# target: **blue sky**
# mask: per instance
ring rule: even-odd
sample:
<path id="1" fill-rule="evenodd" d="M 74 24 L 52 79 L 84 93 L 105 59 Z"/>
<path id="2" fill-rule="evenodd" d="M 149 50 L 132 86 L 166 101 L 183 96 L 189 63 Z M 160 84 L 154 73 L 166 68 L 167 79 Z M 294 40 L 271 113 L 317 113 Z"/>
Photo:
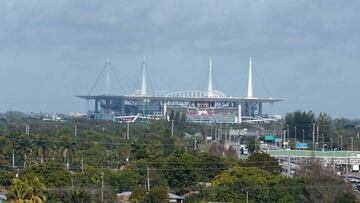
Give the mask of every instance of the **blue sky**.
<path id="1" fill-rule="evenodd" d="M 212 57 L 214 72 L 214 88 L 233 96 L 244 96 L 246 92 L 248 59 L 252 56 L 255 71 L 254 86 L 254 96 L 268 96 L 285 98 L 289 101 L 275 105 L 273 112 L 281 114 L 299 109 L 330 113 L 334 117 L 360 118 L 360 109 L 357 104 L 360 97 L 357 90 L 360 85 L 360 60 L 358 56 L 360 44 L 360 1 L 310 0 L 289 1 L 281 0 L 226 0 L 186 0 L 176 1 L 166 0 L 160 1 L 78 0 L 44 1 L 34 0 L 1 0 L 0 8 L 0 111 L 17 110 L 32 112 L 44 111 L 55 112 L 85 111 L 85 102 L 73 96 L 80 94 L 87 94 L 108 57 L 121 83 L 112 87 L 113 93 L 128 93 L 136 90 L 139 86 L 139 73 L 143 54 L 147 57 L 151 89 L 184 90 L 206 90 L 208 60 Z M 97 91 L 101 92 L 104 84 L 99 84 Z"/>

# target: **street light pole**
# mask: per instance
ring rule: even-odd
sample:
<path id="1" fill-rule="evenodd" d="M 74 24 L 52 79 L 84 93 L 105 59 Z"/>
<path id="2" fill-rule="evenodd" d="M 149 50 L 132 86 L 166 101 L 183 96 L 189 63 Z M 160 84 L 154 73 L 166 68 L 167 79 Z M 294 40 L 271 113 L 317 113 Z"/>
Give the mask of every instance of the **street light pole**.
<path id="1" fill-rule="evenodd" d="M 332 151 L 332 138 L 330 138 L 330 145 Z"/>
<path id="2" fill-rule="evenodd" d="M 285 148 L 286 138 L 286 130 L 283 130 L 283 148 Z"/>
<path id="3" fill-rule="evenodd" d="M 312 135 L 313 143 L 313 151 L 315 151 L 315 124 L 313 123 Z"/>
<path id="4" fill-rule="evenodd" d="M 289 143 L 290 136 L 289 125 L 287 123 L 286 127 L 287 125 L 287 133 L 288 141 Z"/>
<path id="5" fill-rule="evenodd" d="M 296 133 L 296 126 L 294 127 L 294 131 L 295 145 L 295 150 L 296 148 L 296 139 L 297 141 L 296 136 L 297 138 Z"/>
<path id="6" fill-rule="evenodd" d="M 316 145 L 317 149 L 319 146 L 319 127 L 318 125 L 316 129 L 317 131 L 317 137 L 316 142 L 317 144 L 316 143 L 317 147 Z"/>
<path id="7" fill-rule="evenodd" d="M 335 158 L 335 148 L 333 151 L 333 168 L 334 178 L 336 175 L 336 166 L 335 163 L 336 165 Z"/>
<path id="8" fill-rule="evenodd" d="M 342 151 L 342 135 L 340 135 L 340 151 Z"/>
<path id="9" fill-rule="evenodd" d="M 102 172 L 101 175 L 101 202 L 104 202 L 104 172 Z"/>
<path id="10" fill-rule="evenodd" d="M 77 125 L 72 126 L 74 127 L 74 135 L 76 138 L 77 134 L 77 130 L 78 132 Z"/>
<path id="11" fill-rule="evenodd" d="M 127 122 L 127 134 L 126 138 L 129 139 L 130 131 L 130 122 Z"/>
<path id="12" fill-rule="evenodd" d="M 172 123 L 171 128 L 171 136 L 174 136 L 174 120 L 171 120 L 171 125 Z"/>

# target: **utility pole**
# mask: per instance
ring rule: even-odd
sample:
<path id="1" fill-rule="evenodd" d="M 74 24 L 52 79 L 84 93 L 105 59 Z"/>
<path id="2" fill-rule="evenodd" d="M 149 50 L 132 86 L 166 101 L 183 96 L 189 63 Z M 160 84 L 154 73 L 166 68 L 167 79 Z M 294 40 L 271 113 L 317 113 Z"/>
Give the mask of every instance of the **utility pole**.
<path id="1" fill-rule="evenodd" d="M 288 143 L 290 140 L 289 141 L 290 138 L 290 134 L 289 125 L 287 124 L 286 123 L 287 129 Z"/>
<path id="2" fill-rule="evenodd" d="M 172 125 L 171 128 L 171 135 L 174 136 L 174 120 L 171 120 Z"/>
<path id="3" fill-rule="evenodd" d="M 25 134 L 28 135 L 30 134 L 30 127 L 27 123 L 25 126 Z"/>
<path id="4" fill-rule="evenodd" d="M 351 138 L 351 151 L 354 151 L 353 144 L 353 137 L 349 137 Z"/>
<path id="5" fill-rule="evenodd" d="M 322 151 L 324 151 L 324 144 L 325 146 L 324 141 L 324 133 L 322 133 Z"/>
<path id="6" fill-rule="evenodd" d="M 340 135 L 340 151 L 342 151 L 342 135 Z"/>
<path id="7" fill-rule="evenodd" d="M 317 126 L 317 137 L 316 140 L 317 138 L 316 144 L 318 148 L 319 140 L 319 126 Z"/>
<path id="8" fill-rule="evenodd" d="M 77 125 L 74 125 L 74 135 L 76 138 L 77 134 Z"/>
<path id="9" fill-rule="evenodd" d="M 147 192 L 151 191 L 150 190 L 150 178 L 149 167 L 147 167 Z"/>
<path id="10" fill-rule="evenodd" d="M 336 166 L 335 163 L 336 165 L 335 160 L 335 148 L 333 151 L 333 166 L 334 178 L 336 175 Z"/>
<path id="11" fill-rule="evenodd" d="M 295 141 L 295 151 L 297 149 L 296 144 L 297 137 L 296 133 L 297 135 L 296 129 L 296 125 L 294 128 L 294 133 L 295 137 L 294 135 Z"/>
<path id="12" fill-rule="evenodd" d="M 346 175 L 346 179 L 348 179 L 349 173 L 350 160 L 349 155 L 349 151 L 347 151 L 347 165 L 346 169 L 347 167 Z"/>
<path id="13" fill-rule="evenodd" d="M 331 137 L 330 140 L 330 147 L 332 151 L 333 147 L 331 146 L 333 146 L 332 142 L 333 144 L 332 139 Z"/>
<path id="14" fill-rule="evenodd" d="M 283 136 L 284 134 L 283 143 L 283 148 L 285 148 L 286 136 L 286 130 L 283 130 Z"/>
<path id="15" fill-rule="evenodd" d="M 315 151 L 315 124 L 314 122 L 313 127 L 312 133 L 313 145 L 313 151 Z"/>
<path id="16" fill-rule="evenodd" d="M 12 168 L 15 168 L 15 149 L 13 149 L 12 152 Z"/>
<path id="17" fill-rule="evenodd" d="M 223 137 L 222 132 L 222 128 L 221 121 L 219 125 L 220 125 L 220 140 L 222 140 L 222 135 Z"/>
<path id="18" fill-rule="evenodd" d="M 130 122 L 127 122 L 127 139 L 129 139 L 130 127 Z"/>
<path id="19" fill-rule="evenodd" d="M 102 178 L 101 185 L 101 202 L 104 202 L 104 172 L 102 172 L 101 175 L 101 180 Z"/>

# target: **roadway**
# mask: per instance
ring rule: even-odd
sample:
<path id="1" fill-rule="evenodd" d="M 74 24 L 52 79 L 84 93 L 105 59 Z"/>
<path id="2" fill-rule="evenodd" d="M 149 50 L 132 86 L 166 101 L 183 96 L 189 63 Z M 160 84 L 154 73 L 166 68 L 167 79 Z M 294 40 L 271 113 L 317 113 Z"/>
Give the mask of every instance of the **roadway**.
<path id="1" fill-rule="evenodd" d="M 264 152 L 268 153 L 270 156 L 275 157 L 288 157 L 288 156 L 292 157 L 307 158 L 311 157 L 318 158 L 343 158 L 360 159 L 360 151 L 321 151 L 301 150 L 264 150 Z"/>

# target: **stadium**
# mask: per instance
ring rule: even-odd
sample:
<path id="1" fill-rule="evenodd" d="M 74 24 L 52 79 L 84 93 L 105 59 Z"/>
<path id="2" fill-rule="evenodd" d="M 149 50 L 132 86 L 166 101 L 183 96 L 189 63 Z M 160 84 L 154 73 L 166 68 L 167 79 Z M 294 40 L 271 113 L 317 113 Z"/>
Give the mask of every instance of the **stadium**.
<path id="1" fill-rule="evenodd" d="M 273 104 L 284 100 L 284 99 L 268 97 L 269 98 L 257 97 L 253 96 L 253 71 L 251 57 L 249 64 L 247 93 L 247 97 L 228 97 L 223 92 L 213 89 L 213 69 L 211 59 L 209 63 L 208 82 L 208 88 L 204 91 L 194 90 L 174 91 L 148 91 L 147 77 L 146 72 L 147 65 L 145 57 L 142 64 L 141 88 L 128 95 L 118 95 L 110 94 L 109 89 L 111 63 L 107 60 L 94 86 L 102 75 L 106 77 L 105 93 L 93 95 L 91 92 L 86 95 L 78 95 L 77 97 L 86 100 L 88 118 L 94 120 L 109 120 L 121 122 L 132 122 L 141 121 L 147 119 L 169 119 L 170 112 L 179 112 L 186 116 L 186 121 L 197 123 L 229 123 L 258 122 L 269 121 L 278 119 L 279 117 L 264 112 L 263 108 L 264 104 Z M 90 105 L 93 106 L 92 110 L 87 107 Z"/>

